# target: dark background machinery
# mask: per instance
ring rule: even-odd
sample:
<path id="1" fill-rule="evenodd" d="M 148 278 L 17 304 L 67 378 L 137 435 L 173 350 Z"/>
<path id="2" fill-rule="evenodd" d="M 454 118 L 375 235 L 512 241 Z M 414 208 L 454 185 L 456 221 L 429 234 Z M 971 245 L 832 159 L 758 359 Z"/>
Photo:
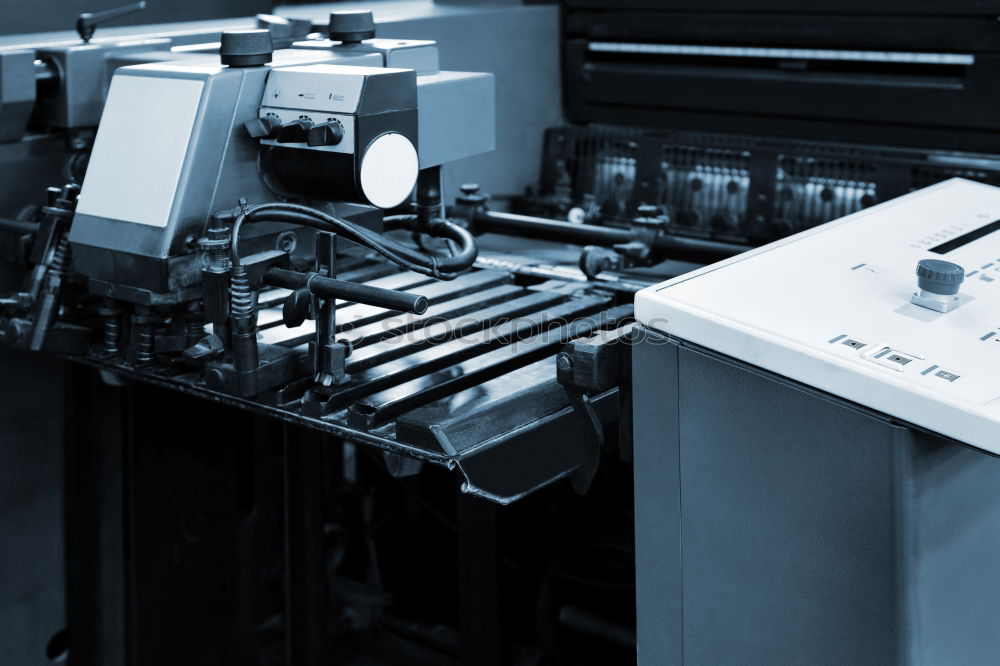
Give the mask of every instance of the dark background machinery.
<path id="1" fill-rule="evenodd" d="M 995 3 L 811 3 L 807 6 L 776 2 L 624 2 L 572 0 L 565 3 L 562 47 L 567 118 L 573 126 L 548 131 L 540 190 L 522 202 L 523 211 L 584 218 L 620 221 L 636 216 L 639 205 L 656 205 L 680 234 L 763 243 L 955 176 L 996 183 L 1000 174 L 995 116 L 987 111 L 995 102 L 994 79 L 999 60 Z"/>
<path id="2" fill-rule="evenodd" d="M 32 436 L 49 443 L 30 461 L 20 452 L 6 470 L 37 482 L 15 486 L 31 532 L 64 512 L 68 530 L 39 530 L 10 567 L 25 572 L 20 600 L 4 616 L 44 618 L 25 631 L 10 632 L 11 663 L 42 663 L 68 653 L 75 663 L 311 664 L 328 657 L 344 663 L 588 664 L 630 663 L 634 658 L 633 502 L 628 424 L 628 370 L 614 344 L 593 344 L 579 328 L 507 356 L 487 344 L 475 350 L 411 341 L 405 352 L 359 330 L 360 369 L 377 378 L 382 364 L 419 351 L 424 361 L 384 386 L 347 396 L 313 417 L 286 408 L 303 394 L 294 386 L 258 400 L 219 395 L 179 372 L 156 375 L 105 362 L 41 365 L 4 350 L 6 376 L 31 366 L 30 379 L 4 379 L 18 423 L 45 422 L 54 430 L 45 437 L 22 426 L 4 438 L 4 456 Z M 446 185 L 446 197 L 488 250 L 476 272 L 440 285 L 366 261 L 340 265 L 339 277 L 420 293 L 449 317 L 479 312 L 477 329 L 495 333 L 504 315 L 529 315 L 528 329 L 559 330 L 546 319 L 553 308 L 608 318 L 598 326 L 625 338 L 631 292 L 667 274 L 770 240 L 953 175 L 993 182 L 997 168 L 992 76 L 999 3 L 773 3 L 572 2 L 533 10 L 513 3 L 484 18 L 475 7 L 437 7 L 439 24 L 420 17 L 398 36 L 425 38 L 506 24 L 531 55 L 561 52 L 566 125 L 552 118 L 551 81 L 536 77 L 556 60 L 537 56 L 529 68 L 511 61 L 510 43 L 475 43 L 498 62 L 500 173 L 478 171 L 483 157 L 467 167 L 494 197 Z M 5 203 L 4 251 L 15 260 L 32 216 L 24 207 L 74 169 L 73 154 L 86 151 L 88 132 L 62 128 L 0 146 L 0 160 L 19 200 Z M 281 286 L 261 293 L 260 317 L 265 332 L 279 330 Z M 296 7 L 285 12 L 324 25 L 330 5 Z M 504 205 L 524 182 L 541 161 L 538 187 Z M 549 482 L 569 471 L 568 479 L 521 497 L 533 476 Z M 207 33 L 254 24 L 249 18 L 201 26 Z M 482 422 L 507 429 L 497 442 L 480 440 Z M 554 407 L 525 434 L 525 413 Z M 566 458 L 550 455 L 552 441 L 573 443 Z M 65 27 L 97 5 L 66 10 Z M 272 343 L 300 349 L 309 341 L 291 336 Z M 560 15 L 562 35 L 538 26 Z M 272 8 L 241 5 L 238 17 Z M 222 2 L 205 19 L 231 14 Z M 387 317 L 369 312 L 371 332 Z M 529 82 L 507 89 L 504 76 Z M 468 452 L 443 449 L 464 441 Z"/>

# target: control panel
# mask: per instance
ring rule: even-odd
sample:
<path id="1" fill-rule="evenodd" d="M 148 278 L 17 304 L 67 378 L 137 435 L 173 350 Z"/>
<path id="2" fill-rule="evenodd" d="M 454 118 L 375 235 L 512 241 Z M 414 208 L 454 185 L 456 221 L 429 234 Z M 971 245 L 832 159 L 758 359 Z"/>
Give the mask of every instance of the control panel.
<path id="1" fill-rule="evenodd" d="M 273 71 L 268 79 L 258 119 L 248 126 L 248 131 L 263 144 L 344 153 L 355 153 L 355 116 L 417 107 L 412 73 L 402 69 L 358 67 L 320 64 L 285 68 Z M 406 98 L 407 85 L 412 88 L 411 99 Z M 384 84 L 379 87 L 372 84 L 376 81 Z"/>
<path id="2" fill-rule="evenodd" d="M 913 424 L 994 453 L 1000 453 L 1000 205 L 1000 188 L 954 178 L 641 291 L 636 296 L 636 318 L 648 327 L 719 352 Z"/>

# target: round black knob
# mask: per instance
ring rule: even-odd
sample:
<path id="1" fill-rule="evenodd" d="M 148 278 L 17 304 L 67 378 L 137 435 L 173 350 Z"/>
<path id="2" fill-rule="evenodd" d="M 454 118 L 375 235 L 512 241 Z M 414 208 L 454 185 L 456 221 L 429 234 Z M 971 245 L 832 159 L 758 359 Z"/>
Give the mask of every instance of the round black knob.
<path id="1" fill-rule="evenodd" d="M 330 41 L 339 41 L 346 44 L 355 43 L 375 37 L 375 25 L 372 12 L 367 10 L 359 10 L 355 11 L 343 11 L 331 12 L 328 31 Z"/>
<path id="2" fill-rule="evenodd" d="M 335 120 L 329 122 L 318 124 L 308 130 L 307 139 L 307 143 L 310 147 L 333 146 L 339 144 L 343 139 L 345 132 L 343 125 L 339 122 Z"/>
<path id="3" fill-rule="evenodd" d="M 306 142 L 309 130 L 312 126 L 312 122 L 306 119 L 298 119 L 284 124 L 277 130 L 275 138 L 278 143 L 301 143 Z"/>
<path id="4" fill-rule="evenodd" d="M 250 136 L 255 139 L 272 139 L 276 137 L 281 125 L 277 118 L 270 116 L 264 116 L 244 123 L 244 127 Z"/>
<path id="5" fill-rule="evenodd" d="M 935 294 L 948 296 L 957 294 L 965 276 L 964 269 L 955 263 L 934 259 L 923 259 L 918 262 L 916 273 L 918 277 L 918 285 L 921 290 Z"/>
<path id="6" fill-rule="evenodd" d="M 227 31 L 221 34 L 220 57 L 222 64 L 232 67 L 245 67 L 260 66 L 271 62 L 273 50 L 270 32 L 265 29 L 257 29 L 253 30 Z"/>

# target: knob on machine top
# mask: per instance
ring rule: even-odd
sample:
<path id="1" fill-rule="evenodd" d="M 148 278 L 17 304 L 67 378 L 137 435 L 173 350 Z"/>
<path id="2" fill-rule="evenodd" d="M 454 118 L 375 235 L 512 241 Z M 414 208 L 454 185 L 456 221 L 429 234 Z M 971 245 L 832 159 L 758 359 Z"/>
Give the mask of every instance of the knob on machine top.
<path id="1" fill-rule="evenodd" d="M 219 53 L 222 64 L 232 67 L 247 67 L 260 66 L 271 62 L 273 50 L 270 31 L 263 29 L 254 29 L 250 30 L 228 31 L 222 33 Z"/>
<path id="2" fill-rule="evenodd" d="M 914 304 L 940 312 L 947 312 L 957 307 L 960 302 L 957 295 L 965 276 L 965 272 L 962 266 L 948 261 L 933 259 L 922 259 L 917 264 L 916 273 L 918 280 L 918 291 L 914 293 L 911 300 Z"/>
<path id="3" fill-rule="evenodd" d="M 372 12 L 364 10 L 344 11 L 331 12 L 328 30 L 329 39 L 333 41 L 339 41 L 346 44 L 359 42 L 366 39 L 371 39 L 375 37 L 375 25 Z"/>
<path id="4" fill-rule="evenodd" d="M 923 259 L 918 262 L 916 271 L 919 288 L 925 291 L 945 295 L 952 295 L 957 294 L 960 286 L 964 279 L 964 269 L 957 264 L 943 260 L 929 259 Z"/>

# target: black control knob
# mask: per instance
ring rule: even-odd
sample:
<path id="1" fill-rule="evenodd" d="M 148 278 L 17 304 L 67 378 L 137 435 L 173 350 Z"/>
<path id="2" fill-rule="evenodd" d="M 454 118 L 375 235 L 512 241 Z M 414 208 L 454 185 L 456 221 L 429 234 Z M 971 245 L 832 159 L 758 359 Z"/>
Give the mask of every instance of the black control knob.
<path id="1" fill-rule="evenodd" d="M 307 139 L 308 145 L 312 147 L 329 146 L 335 146 L 341 142 L 345 133 L 343 125 L 338 121 L 332 121 L 315 125 L 308 130 Z"/>
<path id="2" fill-rule="evenodd" d="M 367 39 L 375 38 L 375 25 L 372 12 L 367 10 L 358 10 L 356 11 L 343 11 L 331 12 L 328 30 L 328 36 L 331 41 L 339 41 L 345 44 L 357 43 Z"/>
<path id="3" fill-rule="evenodd" d="M 313 126 L 312 122 L 306 119 L 298 119 L 284 124 L 277 130 L 276 141 L 279 143 L 301 143 L 306 142 L 310 128 Z"/>
<path id="4" fill-rule="evenodd" d="M 222 33 L 219 53 L 222 64 L 232 67 L 246 67 L 261 66 L 271 62 L 273 50 L 270 31 L 264 29 L 228 31 Z"/>
<path id="5" fill-rule="evenodd" d="M 918 277 L 918 287 L 923 291 L 938 295 L 949 296 L 957 294 L 965 276 L 963 267 L 954 263 L 935 259 L 923 259 L 918 262 L 916 273 Z"/>
<path id="6" fill-rule="evenodd" d="M 269 116 L 264 116 L 244 123 L 244 127 L 251 138 L 257 139 L 272 139 L 276 137 L 281 126 L 280 122 L 276 118 Z"/>

